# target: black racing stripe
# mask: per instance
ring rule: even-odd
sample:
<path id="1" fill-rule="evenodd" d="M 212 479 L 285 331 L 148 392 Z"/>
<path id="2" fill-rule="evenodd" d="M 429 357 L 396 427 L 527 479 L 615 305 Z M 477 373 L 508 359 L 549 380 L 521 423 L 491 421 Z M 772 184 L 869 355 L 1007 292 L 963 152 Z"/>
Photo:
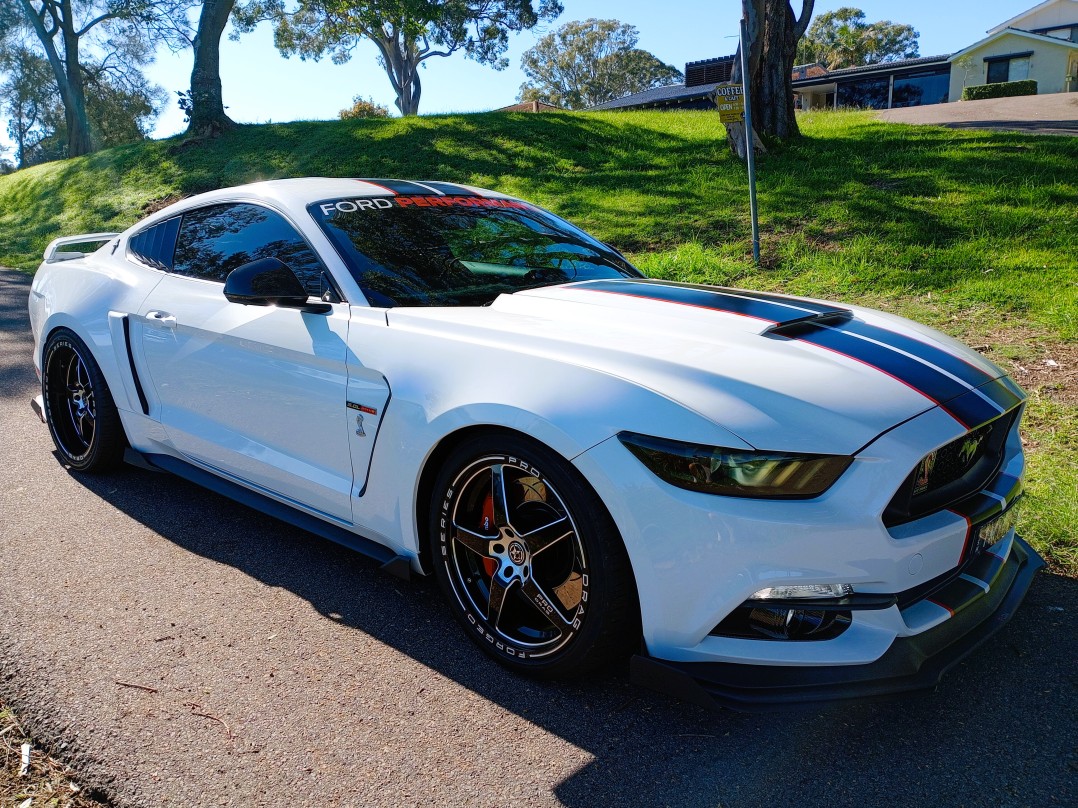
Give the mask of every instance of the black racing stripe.
<path id="1" fill-rule="evenodd" d="M 605 292 L 640 298 L 667 302 L 756 318 L 771 323 L 780 323 L 787 319 L 798 319 L 804 314 L 766 302 L 726 294 L 713 287 L 698 287 L 685 285 L 659 284 L 645 281 L 627 280 L 623 281 L 600 281 L 588 282 L 578 287 L 583 290 Z"/>
<path id="2" fill-rule="evenodd" d="M 1008 507 L 1022 493 L 1022 483 L 1020 479 L 1007 474 L 1002 474 L 997 476 L 987 488 L 950 506 L 948 510 L 964 518 L 971 524 L 979 524 L 1003 511 L 1005 507 L 998 499 L 1002 498 Z"/>
<path id="3" fill-rule="evenodd" d="M 1017 393 L 1001 378 L 992 381 L 977 388 L 978 392 L 989 398 L 1005 411 L 1009 411 L 1020 404 L 1025 400 L 1025 396 Z"/>
<path id="4" fill-rule="evenodd" d="M 643 278 L 631 282 L 698 290 L 708 292 L 718 292 L 722 294 L 772 304 L 780 307 L 789 313 L 777 322 L 781 322 L 802 318 L 807 315 L 821 313 L 829 313 L 839 310 L 834 306 L 827 306 L 800 299 L 750 291 L 736 288 Z"/>
<path id="5" fill-rule="evenodd" d="M 434 181 L 423 181 L 423 185 L 441 192 L 447 195 L 460 196 L 480 196 L 474 191 L 465 187 L 451 183 Z"/>
<path id="6" fill-rule="evenodd" d="M 797 339 L 834 351 L 867 364 L 880 370 L 924 395 L 938 404 L 968 428 L 982 424 L 1000 415 L 1002 411 L 976 394 L 964 395 L 971 392 L 967 386 L 932 367 L 887 347 L 862 340 L 840 329 L 808 324 L 800 330 Z"/>
<path id="7" fill-rule="evenodd" d="M 935 345 L 861 321 L 852 320 L 839 326 L 843 330 L 869 338 L 922 358 L 943 370 L 961 379 L 971 387 L 977 387 L 995 378 L 992 374 Z"/>
<path id="8" fill-rule="evenodd" d="M 967 574 L 988 584 L 992 584 L 1007 560 L 992 553 L 995 545 L 986 549 L 973 558 L 963 571 Z"/>
<path id="9" fill-rule="evenodd" d="M 412 182 L 400 180 L 388 179 L 364 179 L 360 180 L 386 189 L 396 194 L 415 195 L 429 195 L 431 190 Z"/>
<path id="10" fill-rule="evenodd" d="M 1011 378 L 1008 376 L 1002 376 L 997 381 L 1001 383 L 1017 397 L 1022 401 L 1026 400 L 1027 396 L 1020 386 Z"/>
<path id="11" fill-rule="evenodd" d="M 763 301 L 795 307 L 813 313 L 829 313 L 840 309 L 841 307 L 800 298 L 769 293 L 736 289 L 725 289 L 730 293 Z"/>
<path id="12" fill-rule="evenodd" d="M 985 384 L 991 377 L 943 350 L 883 329 L 857 323 L 858 327 L 865 326 L 862 335 L 849 327 L 850 322 L 834 325 L 802 321 L 806 315 L 836 312 L 814 303 L 809 311 L 797 299 L 791 300 L 772 295 L 759 296 L 737 290 L 643 279 L 587 282 L 577 288 L 674 303 L 751 317 L 779 325 L 793 324 L 781 337 L 801 341 L 830 350 L 875 368 L 911 388 L 940 406 L 968 429 L 981 425 L 997 417 L 1016 403 L 1004 384 L 983 394 L 971 391 L 971 387 Z"/>
<path id="13" fill-rule="evenodd" d="M 927 600 L 944 608 L 954 614 L 960 611 L 975 600 L 985 594 L 984 587 L 961 578 L 956 578 L 940 590 L 932 594 Z"/>

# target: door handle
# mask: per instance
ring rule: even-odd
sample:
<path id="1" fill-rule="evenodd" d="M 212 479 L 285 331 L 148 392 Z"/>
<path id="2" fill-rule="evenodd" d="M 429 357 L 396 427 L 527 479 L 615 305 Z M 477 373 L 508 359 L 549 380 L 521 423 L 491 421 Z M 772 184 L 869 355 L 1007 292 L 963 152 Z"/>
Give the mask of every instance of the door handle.
<path id="1" fill-rule="evenodd" d="M 155 310 L 147 312 L 146 319 L 154 323 L 173 329 L 176 327 L 176 320 L 175 316 L 165 312 Z"/>

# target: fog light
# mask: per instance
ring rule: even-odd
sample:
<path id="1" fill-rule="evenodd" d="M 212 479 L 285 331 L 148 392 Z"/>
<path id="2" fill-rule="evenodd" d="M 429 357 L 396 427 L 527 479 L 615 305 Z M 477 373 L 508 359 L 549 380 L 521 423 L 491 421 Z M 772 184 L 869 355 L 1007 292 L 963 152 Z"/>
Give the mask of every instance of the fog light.
<path id="1" fill-rule="evenodd" d="M 816 635 L 827 635 L 836 636 L 850 624 L 850 617 L 848 612 L 756 608 L 751 610 L 748 621 L 753 630 L 771 638 L 790 640 L 812 638 Z"/>
<path id="2" fill-rule="evenodd" d="M 853 594 L 853 587 L 849 584 L 797 584 L 795 585 L 783 585 L 762 589 L 753 594 L 749 600 L 782 600 L 812 598 L 842 598 Z"/>

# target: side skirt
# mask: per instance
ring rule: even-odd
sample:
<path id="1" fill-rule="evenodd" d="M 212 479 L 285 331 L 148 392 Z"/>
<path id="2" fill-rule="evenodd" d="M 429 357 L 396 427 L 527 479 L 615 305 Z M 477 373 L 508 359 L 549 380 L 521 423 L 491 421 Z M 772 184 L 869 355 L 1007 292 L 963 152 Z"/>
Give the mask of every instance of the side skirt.
<path id="1" fill-rule="evenodd" d="M 292 507 L 213 474 L 172 456 L 160 454 L 145 454 L 129 448 L 125 451 L 124 460 L 131 465 L 147 470 L 168 472 L 268 515 L 351 549 L 380 563 L 382 570 L 398 578 L 409 580 L 411 576 L 411 560 L 407 556 L 395 554 L 383 545 L 335 526 Z"/>

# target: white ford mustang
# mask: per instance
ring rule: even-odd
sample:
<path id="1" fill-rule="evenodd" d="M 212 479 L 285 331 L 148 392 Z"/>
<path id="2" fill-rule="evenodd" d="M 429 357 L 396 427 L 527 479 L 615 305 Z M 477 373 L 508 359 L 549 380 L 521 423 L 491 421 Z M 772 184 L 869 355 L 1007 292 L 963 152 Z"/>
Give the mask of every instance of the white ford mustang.
<path id="1" fill-rule="evenodd" d="M 446 183 L 385 180 L 299 179 L 265 182 L 203 194 L 164 208 L 126 231 L 56 239 L 34 279 L 29 304 L 43 394 L 34 401 L 65 464 L 78 471 L 105 471 L 123 460 L 170 471 L 380 559 L 395 574 L 433 573 L 467 634 L 491 657 L 517 671 L 546 676 L 574 676 L 631 653 L 634 679 L 693 699 L 748 708 L 926 688 L 1011 616 L 1043 561 L 1014 531 L 1024 463 L 1018 432 L 1025 395 L 998 367 L 934 330 L 876 311 L 778 295 L 647 280 L 613 249 L 532 204 L 484 190 Z"/>

